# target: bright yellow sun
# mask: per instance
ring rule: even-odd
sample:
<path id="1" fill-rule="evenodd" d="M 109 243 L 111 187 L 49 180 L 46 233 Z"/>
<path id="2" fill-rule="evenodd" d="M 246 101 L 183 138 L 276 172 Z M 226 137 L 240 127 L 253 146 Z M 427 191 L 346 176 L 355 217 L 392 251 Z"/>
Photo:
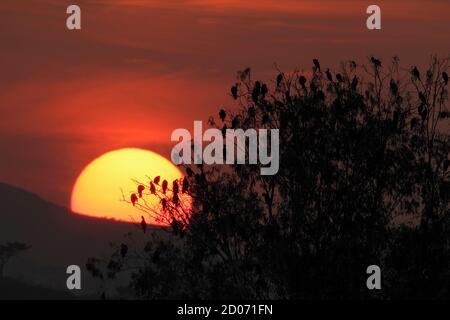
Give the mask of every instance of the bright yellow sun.
<path id="1" fill-rule="evenodd" d="M 138 209 L 123 201 L 122 191 L 127 201 L 131 193 L 136 191 L 137 187 L 136 180 L 148 186 L 149 177 L 161 176 L 161 180 L 166 179 L 170 183 L 174 180 L 184 177 L 181 171 L 167 159 L 153 152 L 134 148 L 128 148 L 109 152 L 92 161 L 80 174 L 73 188 L 71 199 L 71 208 L 74 213 L 95 217 L 112 219 L 129 222 L 139 222 L 143 214 L 148 224 L 157 225 L 167 225 L 147 216 Z M 155 197 L 147 197 L 147 205 L 158 209 L 161 205 L 159 199 Z"/>

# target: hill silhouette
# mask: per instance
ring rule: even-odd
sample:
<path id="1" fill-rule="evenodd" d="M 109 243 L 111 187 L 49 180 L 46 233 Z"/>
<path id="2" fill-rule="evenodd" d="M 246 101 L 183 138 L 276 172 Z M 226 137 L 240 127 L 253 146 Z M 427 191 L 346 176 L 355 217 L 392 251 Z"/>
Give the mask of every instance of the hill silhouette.
<path id="1" fill-rule="evenodd" d="M 15 298 L 21 295 L 17 292 L 23 291 L 23 296 L 28 298 L 30 289 L 26 283 L 32 283 L 44 287 L 51 288 L 61 291 L 65 291 L 66 269 L 68 265 L 75 264 L 82 267 L 83 289 L 79 294 L 90 294 L 95 291 L 96 286 L 84 268 L 89 256 L 102 256 L 109 248 L 111 242 L 120 241 L 123 235 L 135 229 L 132 224 L 103 219 L 96 219 L 74 214 L 64 207 L 53 204 L 41 198 L 37 195 L 16 187 L 0 183 L 0 243 L 11 241 L 18 241 L 32 245 L 31 249 L 12 260 L 5 268 L 5 277 L 13 278 L 2 282 L 0 289 L 0 295 L 4 295 L 5 290 L 10 291 L 12 287 L 17 287 L 14 294 Z M 21 279 L 20 283 L 12 279 Z M 40 290 L 30 290 L 34 293 Z"/>

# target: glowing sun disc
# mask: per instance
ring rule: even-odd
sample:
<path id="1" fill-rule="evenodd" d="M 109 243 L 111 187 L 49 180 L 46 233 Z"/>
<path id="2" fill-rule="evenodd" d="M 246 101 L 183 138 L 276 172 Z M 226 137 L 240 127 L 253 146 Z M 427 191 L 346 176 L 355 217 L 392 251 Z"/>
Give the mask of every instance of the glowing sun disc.
<path id="1" fill-rule="evenodd" d="M 145 218 L 148 224 L 164 226 L 167 224 L 156 221 L 128 203 L 122 201 L 122 191 L 127 201 L 131 192 L 136 192 L 137 186 L 133 179 L 143 183 L 148 187 L 149 177 L 161 176 L 161 179 L 166 179 L 170 182 L 183 177 L 181 171 L 167 159 L 153 152 L 135 148 L 127 148 L 108 152 L 97 158 L 87 165 L 76 180 L 71 197 L 71 210 L 76 213 L 92 217 L 112 219 L 128 222 L 140 222 L 142 214 Z M 159 199 L 155 198 L 146 199 L 148 204 L 156 208 L 160 206 Z"/>

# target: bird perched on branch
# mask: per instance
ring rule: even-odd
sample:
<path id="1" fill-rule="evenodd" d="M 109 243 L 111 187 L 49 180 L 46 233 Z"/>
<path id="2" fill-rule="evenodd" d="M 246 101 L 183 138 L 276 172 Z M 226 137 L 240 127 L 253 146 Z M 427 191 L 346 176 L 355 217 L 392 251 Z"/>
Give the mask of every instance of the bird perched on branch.
<path id="1" fill-rule="evenodd" d="M 283 79 L 283 74 L 281 73 L 279 74 L 278 75 L 276 79 L 277 88 L 279 87 Z"/>
<path id="2" fill-rule="evenodd" d="M 151 182 L 150 185 L 150 190 L 151 194 L 156 194 L 156 188 L 153 182 Z"/>
<path id="3" fill-rule="evenodd" d="M 380 60 L 375 58 L 372 56 L 371 58 L 371 62 L 373 63 L 376 68 L 382 67 L 381 66 L 381 62 Z"/>
<path id="4" fill-rule="evenodd" d="M 307 80 L 306 79 L 303 75 L 299 77 L 299 82 L 302 87 L 302 88 L 306 90 L 306 84 Z"/>
<path id="5" fill-rule="evenodd" d="M 313 59 L 313 63 L 316 69 L 320 72 L 321 70 L 320 64 L 318 60 L 319 59 Z"/>
<path id="6" fill-rule="evenodd" d="M 187 178 L 185 177 L 183 180 L 182 188 L 182 192 L 185 193 L 187 192 L 189 186 L 189 182 Z"/>
<path id="7" fill-rule="evenodd" d="M 165 179 L 162 183 L 162 190 L 164 194 L 167 192 L 168 185 L 168 181 L 166 180 Z"/>
<path id="8" fill-rule="evenodd" d="M 238 97 L 238 89 L 236 85 L 235 85 L 231 87 L 231 93 L 234 99 L 236 100 Z"/>
<path id="9" fill-rule="evenodd" d="M 143 190 L 144 192 L 145 188 L 143 185 L 139 185 L 137 190 L 139 195 L 139 198 L 142 198 Z"/>
<path id="10" fill-rule="evenodd" d="M 136 194 L 134 193 L 133 193 L 130 198 L 130 199 L 132 203 L 134 207 L 135 205 L 138 200 L 138 198 Z"/>
<path id="11" fill-rule="evenodd" d="M 442 75 L 444 82 L 445 85 L 448 85 L 449 77 L 447 73 L 445 72 L 443 72 Z"/>
<path id="12" fill-rule="evenodd" d="M 226 113 L 224 109 L 221 109 L 219 113 L 219 118 L 220 116 L 221 121 L 224 121 L 226 116 Z"/>
<path id="13" fill-rule="evenodd" d="M 141 227 L 144 233 L 146 233 L 147 225 L 147 224 L 143 216 L 141 216 Z"/>
<path id="14" fill-rule="evenodd" d="M 411 73 L 415 79 L 420 81 L 421 77 L 420 78 L 420 73 L 417 67 L 415 65 L 414 67 L 411 72 Z"/>

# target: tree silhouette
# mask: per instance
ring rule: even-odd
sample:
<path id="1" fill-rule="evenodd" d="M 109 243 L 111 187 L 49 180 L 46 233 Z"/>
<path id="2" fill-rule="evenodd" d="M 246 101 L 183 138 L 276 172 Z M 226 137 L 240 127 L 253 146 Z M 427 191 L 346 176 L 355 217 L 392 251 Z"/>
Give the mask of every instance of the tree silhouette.
<path id="1" fill-rule="evenodd" d="M 21 253 L 22 252 L 27 250 L 31 248 L 32 247 L 28 245 L 23 243 L 17 242 L 8 242 L 8 243 L 0 245 L 0 278 L 3 277 L 4 268 L 7 263 L 14 257 Z"/>
<path id="2" fill-rule="evenodd" d="M 176 185 L 185 185 L 182 191 L 174 188 L 155 188 L 154 181 L 140 181 L 131 202 L 145 213 L 167 222 L 172 237 L 153 239 L 143 248 L 138 248 L 124 257 L 115 252 L 110 260 L 117 262 L 105 268 L 114 273 L 134 269 L 131 284 L 139 298 L 247 298 L 266 299 L 289 298 L 450 298 L 450 184 L 449 157 L 450 147 L 448 97 L 448 59 L 432 58 L 427 70 L 421 72 L 418 67 L 403 70 L 397 57 L 389 65 L 372 56 L 366 65 L 350 61 L 343 64 L 339 72 L 321 69 L 319 60 L 314 59 L 311 73 L 297 70 L 278 73 L 273 82 L 253 81 L 250 68 L 239 72 L 229 94 L 235 107 L 219 109 L 218 116 L 210 119 L 210 125 L 223 130 L 229 128 L 280 129 L 280 171 L 274 176 L 260 176 L 260 165 L 198 165 L 185 167 L 186 177 Z M 366 267 L 372 264 L 380 265 L 382 272 L 383 290 L 373 292 L 366 288 Z M 145 197 L 159 197 L 162 207 L 154 208 L 146 205 Z"/>

